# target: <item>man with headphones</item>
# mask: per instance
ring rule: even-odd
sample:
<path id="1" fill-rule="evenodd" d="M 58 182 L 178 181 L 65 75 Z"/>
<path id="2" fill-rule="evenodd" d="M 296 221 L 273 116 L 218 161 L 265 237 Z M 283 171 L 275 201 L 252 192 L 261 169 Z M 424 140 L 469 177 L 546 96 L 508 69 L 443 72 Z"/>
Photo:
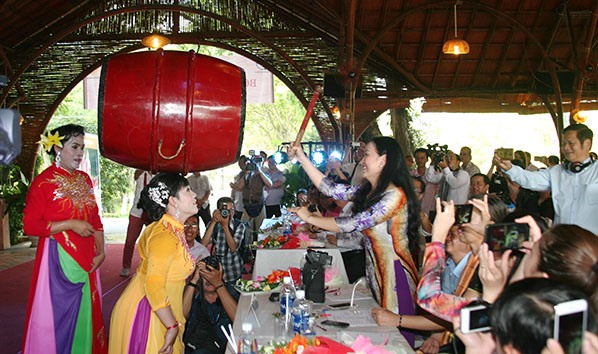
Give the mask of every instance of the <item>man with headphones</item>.
<path id="1" fill-rule="evenodd" d="M 493 161 L 504 170 L 513 181 L 525 188 L 537 191 L 551 190 L 555 213 L 554 224 L 575 224 L 587 229 L 598 235 L 598 173 L 598 165 L 590 157 L 590 150 L 592 145 L 593 133 L 585 124 L 572 124 L 564 130 L 562 145 L 562 152 L 567 160 L 563 163 L 550 168 L 532 172 L 524 170 L 517 166 L 513 166 L 510 161 L 501 159 L 496 154 Z"/>

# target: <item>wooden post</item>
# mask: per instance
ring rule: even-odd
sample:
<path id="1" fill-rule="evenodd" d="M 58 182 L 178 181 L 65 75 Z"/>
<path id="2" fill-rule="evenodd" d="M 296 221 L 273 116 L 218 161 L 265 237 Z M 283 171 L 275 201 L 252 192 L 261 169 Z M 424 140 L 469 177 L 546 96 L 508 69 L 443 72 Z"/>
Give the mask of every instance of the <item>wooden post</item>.
<path id="1" fill-rule="evenodd" d="M 8 206 L 4 199 L 0 199 L 0 235 L 1 239 L 0 246 L 0 250 L 7 249 L 11 247 L 10 239 L 9 216 L 7 212 L 5 215 L 5 210 Z"/>

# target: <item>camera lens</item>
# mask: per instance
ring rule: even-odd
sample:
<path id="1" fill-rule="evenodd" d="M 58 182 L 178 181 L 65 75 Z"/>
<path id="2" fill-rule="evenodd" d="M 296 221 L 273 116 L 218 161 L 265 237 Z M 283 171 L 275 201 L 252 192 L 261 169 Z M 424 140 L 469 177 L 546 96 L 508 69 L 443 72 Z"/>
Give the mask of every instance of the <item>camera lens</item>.
<path id="1" fill-rule="evenodd" d="M 226 208 L 224 208 L 220 210 L 220 213 L 223 218 L 227 218 L 228 217 L 230 213 L 228 209 Z"/>
<path id="2" fill-rule="evenodd" d="M 205 263 L 209 266 L 214 269 L 219 269 L 219 261 L 217 257 L 215 256 L 209 256 L 207 257 L 202 259 L 201 261 Z"/>

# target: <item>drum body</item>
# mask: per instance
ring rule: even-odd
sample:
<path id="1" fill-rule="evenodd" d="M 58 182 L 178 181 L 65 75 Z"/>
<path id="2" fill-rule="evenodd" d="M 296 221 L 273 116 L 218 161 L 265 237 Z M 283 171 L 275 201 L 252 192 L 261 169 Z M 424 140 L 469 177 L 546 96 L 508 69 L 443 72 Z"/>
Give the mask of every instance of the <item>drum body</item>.
<path id="1" fill-rule="evenodd" d="M 237 160 L 242 145 L 246 98 L 245 89 L 245 75 L 243 69 L 219 59 L 190 52 L 157 50 L 133 53 L 115 56 L 104 64 L 101 75 L 98 117 L 100 149 L 103 156 L 124 165 L 154 172 L 190 172 L 208 170 L 228 165 Z"/>

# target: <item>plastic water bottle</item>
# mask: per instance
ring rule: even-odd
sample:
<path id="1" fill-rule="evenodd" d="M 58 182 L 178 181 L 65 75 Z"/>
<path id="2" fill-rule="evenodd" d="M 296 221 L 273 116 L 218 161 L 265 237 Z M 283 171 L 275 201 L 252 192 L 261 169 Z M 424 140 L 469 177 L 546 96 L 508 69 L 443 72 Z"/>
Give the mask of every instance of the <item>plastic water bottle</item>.
<path id="1" fill-rule="evenodd" d="M 284 220 L 283 225 L 283 235 L 286 236 L 290 236 L 292 233 L 292 225 L 290 221 L 288 220 Z"/>
<path id="2" fill-rule="evenodd" d="M 308 300 L 305 299 L 305 290 L 297 290 L 296 294 L 296 298 L 292 309 L 293 323 L 293 331 L 298 334 L 303 335 L 309 330 L 309 322 L 311 310 L 311 305 Z"/>
<path id="3" fill-rule="evenodd" d="M 238 345 L 237 350 L 238 354 L 258 354 L 257 342 L 253 335 L 252 328 L 252 323 L 242 323 L 242 333 L 238 341 Z"/>
<path id="4" fill-rule="evenodd" d="M 291 277 L 286 275 L 283 279 L 283 284 L 280 291 L 280 309 L 281 315 L 286 317 L 288 320 L 295 298 L 295 289 L 291 282 Z"/>

